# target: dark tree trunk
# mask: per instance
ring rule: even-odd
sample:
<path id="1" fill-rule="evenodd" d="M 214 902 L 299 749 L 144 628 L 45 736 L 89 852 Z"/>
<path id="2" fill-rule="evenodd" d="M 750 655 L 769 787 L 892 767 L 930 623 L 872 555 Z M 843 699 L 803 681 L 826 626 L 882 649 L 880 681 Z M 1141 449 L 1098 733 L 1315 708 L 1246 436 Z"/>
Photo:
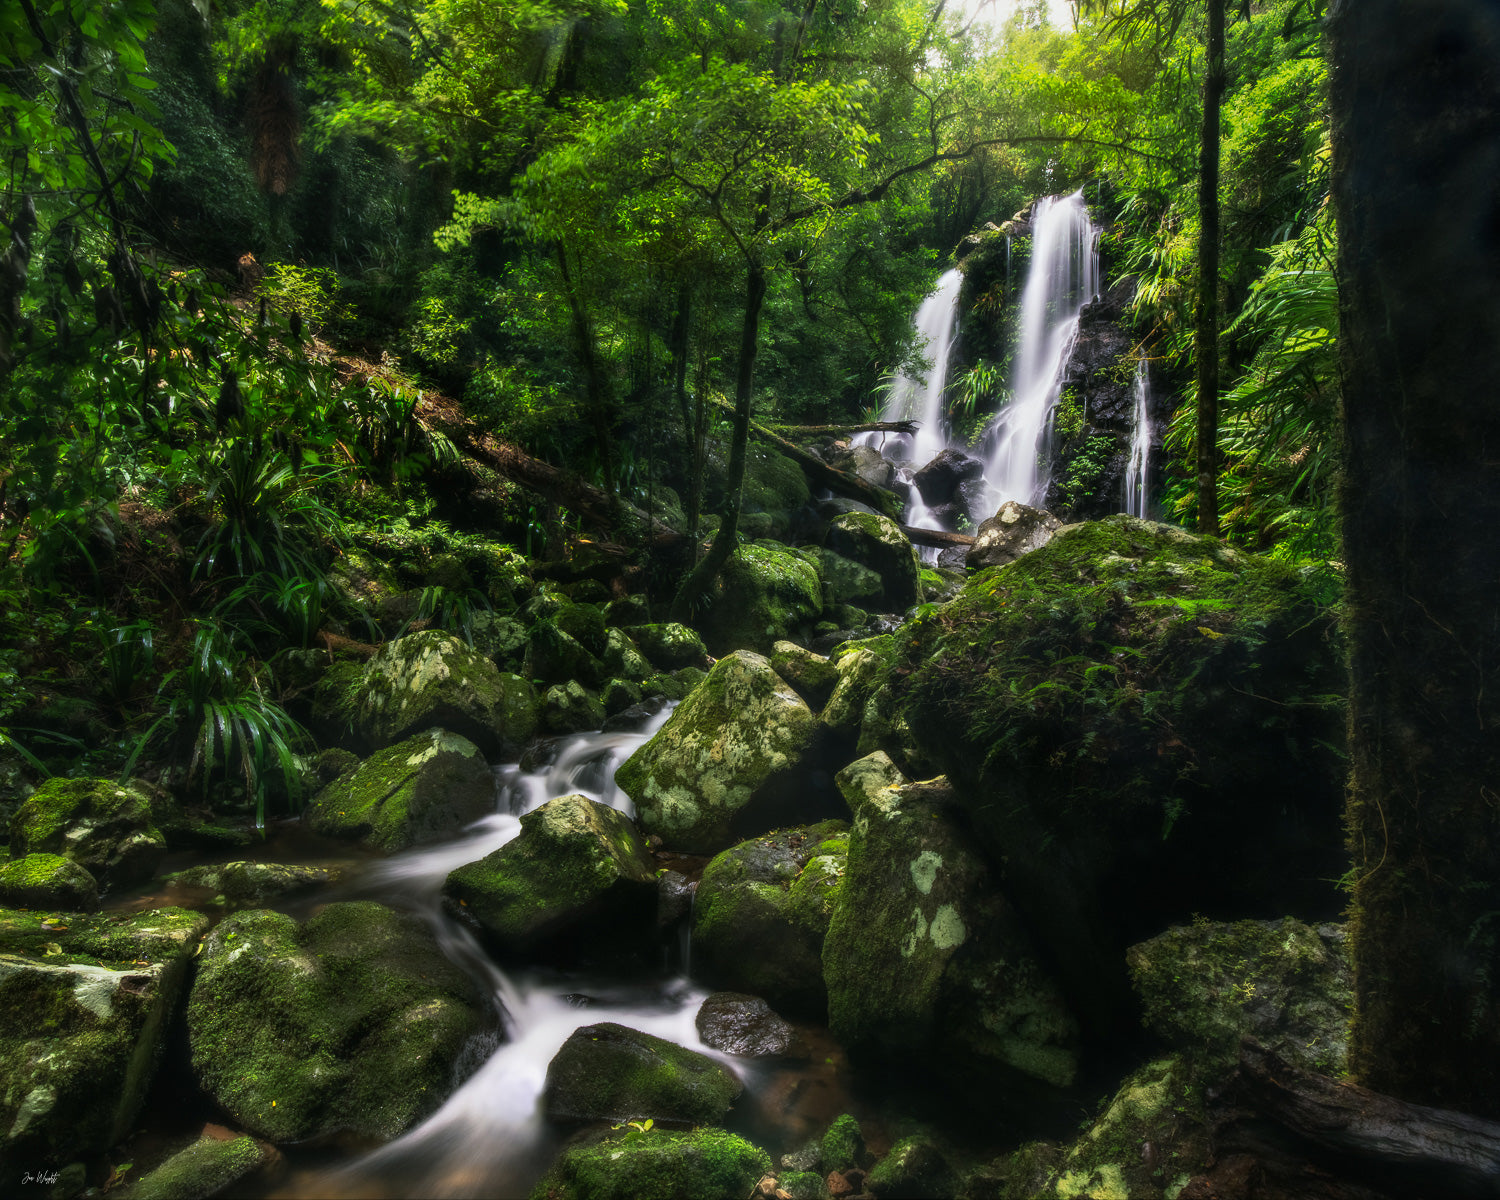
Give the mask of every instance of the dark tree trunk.
<path id="1" fill-rule="evenodd" d="M 1495 354 L 1500 334 L 1500 2 L 1482 0 L 1342 0 L 1330 13 L 1335 198 L 1339 229 L 1340 353 L 1345 419 L 1343 510 L 1351 678 L 1349 827 L 1355 874 L 1352 938 L 1357 984 L 1350 1066 L 1361 1083 L 1404 1100 L 1500 1116 L 1500 549 L 1500 404 L 1496 401 Z"/>
<path id="2" fill-rule="evenodd" d="M 1207 70 L 1204 85 L 1198 202 L 1200 223 L 1200 236 L 1195 327 L 1195 352 L 1197 363 L 1197 528 L 1200 533 L 1217 535 L 1220 531 L 1217 490 L 1217 447 L 1219 379 L 1219 297 L 1220 222 L 1219 197 L 1221 111 L 1225 82 L 1225 0 L 1207 0 Z"/>

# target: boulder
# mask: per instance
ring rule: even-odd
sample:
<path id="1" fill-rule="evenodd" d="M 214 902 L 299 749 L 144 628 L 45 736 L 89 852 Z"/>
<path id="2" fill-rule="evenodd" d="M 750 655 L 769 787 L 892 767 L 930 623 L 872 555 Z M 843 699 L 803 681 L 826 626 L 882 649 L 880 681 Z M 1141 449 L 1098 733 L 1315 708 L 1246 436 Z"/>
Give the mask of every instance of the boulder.
<path id="1" fill-rule="evenodd" d="M 68 779 L 55 777 L 44 781 L 16 811 L 10 822 L 10 852 L 13 859 L 39 853 L 58 855 L 80 865 L 105 886 L 125 887 L 151 878 L 166 851 L 166 840 L 154 823 L 150 799 L 138 788 L 101 779 Z"/>
<path id="2" fill-rule="evenodd" d="M 741 650 L 719 661 L 704 681 L 674 711 L 662 728 L 618 768 L 615 782 L 634 801 L 642 830 L 660 836 L 669 848 L 711 854 L 733 843 L 736 831 L 757 832 L 776 825 L 778 816 L 804 806 L 796 772 L 813 754 L 818 724 L 810 710 L 759 654 Z"/>
<path id="3" fill-rule="evenodd" d="M 606 625 L 603 611 L 597 605 L 575 601 L 556 593 L 545 593 L 532 599 L 522 610 L 522 618 L 536 624 L 549 624 L 575 640 L 587 653 L 596 657 L 604 653 L 606 644 Z"/>
<path id="4" fill-rule="evenodd" d="M 522 817 L 520 835 L 485 857 L 451 872 L 443 888 L 448 900 L 474 921 L 492 943 L 509 951 L 562 950 L 571 935 L 584 932 L 597 937 L 617 937 L 622 928 L 640 937 L 652 933 L 656 886 L 655 870 L 642 837 L 625 814 L 577 794 L 555 798 Z"/>
<path id="5" fill-rule="evenodd" d="M 597 695 L 575 679 L 550 687 L 543 697 L 541 709 L 541 727 L 544 734 L 563 735 L 577 732 L 598 730 L 603 724 L 607 715 L 605 707 Z"/>
<path id="6" fill-rule="evenodd" d="M 611 629 L 607 632 L 605 649 L 601 662 L 612 678 L 640 682 L 653 674 L 653 666 L 625 633 L 617 629 Z M 704 661 L 700 642 L 694 652 L 687 656 L 687 662 L 679 665 L 691 665 Z"/>
<path id="7" fill-rule="evenodd" d="M 824 1171 L 841 1173 L 864 1165 L 867 1160 L 864 1138 L 858 1120 L 850 1114 L 846 1113 L 836 1118 L 819 1142 L 821 1166 Z"/>
<path id="8" fill-rule="evenodd" d="M 1001 505 L 997 513 L 979 525 L 975 543 L 966 553 L 965 564 L 971 569 L 1004 565 L 1047 543 L 1061 526 L 1056 517 L 1045 511 L 1010 500 Z"/>
<path id="9" fill-rule="evenodd" d="M 883 592 L 868 605 L 889 612 L 902 612 L 921 601 L 921 565 L 914 547 L 896 522 L 887 517 L 871 514 L 850 513 L 837 518 L 830 524 L 826 545 L 829 550 L 877 573 L 884 580 Z"/>
<path id="10" fill-rule="evenodd" d="M 770 1169 L 770 1156 L 736 1135 L 717 1128 L 703 1128 L 685 1132 L 670 1132 L 662 1129 L 614 1131 L 565 1149 L 532 1194 L 533 1200 L 675 1200 L 687 1197 L 746 1197 Z"/>
<path id="11" fill-rule="evenodd" d="M 769 661 L 772 669 L 796 691 L 814 711 L 821 709 L 827 703 L 839 678 L 838 671 L 830 660 L 792 642 L 782 640 L 775 643 Z"/>
<path id="12" fill-rule="evenodd" d="M 752 445 L 747 448 L 744 486 L 742 500 L 745 513 L 765 512 L 778 518 L 778 527 L 784 532 L 789 515 L 808 502 L 811 493 L 805 474 L 798 464 L 774 449 L 759 445 Z"/>
<path id="13" fill-rule="evenodd" d="M 742 649 L 768 653 L 776 641 L 802 635 L 819 619 L 823 604 L 822 587 L 813 552 L 801 553 L 775 541 L 743 543 L 730 555 L 713 586 L 712 603 L 699 622 L 709 649 L 718 656 Z"/>
<path id="14" fill-rule="evenodd" d="M 827 821 L 811 827 L 782 830 L 742 843 L 717 855 L 704 870 L 693 907 L 694 968 L 701 976 L 732 988 L 754 993 L 787 1010 L 821 1016 L 826 1000 L 822 965 L 823 945 L 842 881 L 848 849 L 848 829 L 842 821 Z"/>
<path id="15" fill-rule="evenodd" d="M 528 627 L 520 619 L 488 611 L 471 614 L 468 633 L 473 650 L 491 660 L 502 673 L 519 673 L 524 666 L 528 640 Z"/>
<path id="16" fill-rule="evenodd" d="M 855 475 L 865 483 L 878 487 L 887 487 L 894 475 L 894 465 L 883 457 L 878 449 L 864 444 L 858 444 L 833 454 L 830 463 L 835 469 Z"/>
<path id="17" fill-rule="evenodd" d="M 854 1054 L 873 1059 L 926 1052 L 963 1070 L 1011 1071 L 1063 1088 L 1072 1082 L 1077 1066 L 1079 1027 L 1059 989 L 1041 963 L 1026 932 L 956 816 L 954 791 L 944 779 L 906 783 L 885 753 L 877 752 L 841 771 L 837 781 L 854 814 L 846 870 L 822 952 L 831 1031 Z"/>
<path id="18" fill-rule="evenodd" d="M 275 1143 L 288 1143 L 341 1131 L 363 1138 L 389 1140 L 438 1107 L 453 1085 L 453 1068 L 466 1041 L 484 1026 L 482 1002 L 469 978 L 440 952 L 424 920 L 369 901 L 330 904 L 304 925 L 270 910 L 248 910 L 226 917 L 206 939 L 186 1011 L 192 1069 L 199 1085 L 240 1127 Z"/>
<path id="19" fill-rule="evenodd" d="M 703 668 L 708 661 L 707 652 L 702 640 L 691 628 L 679 623 L 670 622 L 659 624 L 644 624 L 632 628 L 630 638 L 653 667 L 663 672 L 670 672 L 686 667 Z"/>
<path id="20" fill-rule="evenodd" d="M 338 881 L 342 873 L 340 869 L 276 863 L 259 863 L 239 861 L 189 868 L 170 877 L 177 885 L 206 889 L 216 893 L 229 907 L 261 907 L 271 899 L 330 885 Z"/>
<path id="21" fill-rule="evenodd" d="M 646 624 L 650 622 L 650 603 L 644 595 L 634 594 L 617 598 L 607 604 L 604 611 L 607 624 L 611 626 L 630 627 Z"/>
<path id="22" fill-rule="evenodd" d="M 833 606 L 855 602 L 879 603 L 885 594 L 885 581 L 877 571 L 823 548 L 819 553 L 819 570 Z"/>
<path id="23" fill-rule="evenodd" d="M 497 758 L 516 755 L 535 732 L 537 700 L 531 685 L 519 676 L 503 675 L 493 663 L 451 635 L 437 631 L 426 631 L 402 637 L 381 647 L 370 660 L 359 681 L 352 712 L 353 726 L 366 745 L 377 750 L 429 729 L 446 729 L 472 741 L 484 754 Z"/>
<path id="24" fill-rule="evenodd" d="M 733 1072 L 711 1058 L 652 1035 L 609 1022 L 577 1028 L 549 1064 L 543 1098 L 544 1112 L 552 1120 L 576 1121 L 653 1119 L 712 1125 L 723 1118 L 743 1088 Z"/>
<path id="25" fill-rule="evenodd" d="M 705 1045 L 723 1052 L 746 1057 L 776 1056 L 786 1053 L 793 1043 L 794 1031 L 761 997 L 733 992 L 715 992 L 704 999 L 695 1020 L 696 1028 Z"/>
<path id="26" fill-rule="evenodd" d="M 528 630 L 525 671 L 530 678 L 551 683 L 559 683 L 577 680 L 597 687 L 607 676 L 607 667 L 574 637 L 551 621 L 542 620 Z"/>
<path id="27" fill-rule="evenodd" d="M 946 448 L 913 474 L 911 481 L 929 508 L 953 501 L 961 483 L 982 478 L 984 462 L 953 448 Z"/>
<path id="28" fill-rule="evenodd" d="M 0 905 L 22 908 L 44 908 L 63 911 L 96 911 L 99 906 L 99 887 L 94 877 L 87 869 L 72 861 L 55 854 L 35 853 L 0 864 Z"/>
<path id="29" fill-rule="evenodd" d="M 599 698 L 606 717 L 599 728 L 607 726 L 610 718 L 631 710 L 645 701 L 645 693 L 642 684 L 628 680 L 616 678 L 609 681 L 602 690 Z"/>
<path id="30" fill-rule="evenodd" d="M 493 771 L 478 748 L 466 738 L 441 729 L 429 729 L 378 752 L 355 769 L 340 776 L 315 796 L 304 812 L 304 820 L 318 834 L 359 842 L 388 852 L 452 836 L 468 824 L 496 810 L 496 785 Z"/>
<path id="31" fill-rule="evenodd" d="M 269 1160 L 266 1147 L 247 1136 L 225 1139 L 204 1136 L 142 1177 L 130 1190 L 131 1200 L 193 1200 L 217 1194 L 260 1169 Z"/>
<path id="32" fill-rule="evenodd" d="M 957 1176 L 942 1150 L 930 1135 L 920 1134 L 904 1138 L 893 1145 L 885 1157 L 875 1164 L 866 1177 L 865 1188 L 878 1198 L 891 1197 L 914 1200 L 946 1200 L 956 1194 Z"/>

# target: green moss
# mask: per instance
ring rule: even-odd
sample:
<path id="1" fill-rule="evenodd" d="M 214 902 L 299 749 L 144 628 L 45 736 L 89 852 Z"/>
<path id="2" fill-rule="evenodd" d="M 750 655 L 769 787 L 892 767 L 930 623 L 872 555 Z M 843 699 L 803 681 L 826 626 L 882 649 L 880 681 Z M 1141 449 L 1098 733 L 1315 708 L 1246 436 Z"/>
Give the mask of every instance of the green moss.
<path id="1" fill-rule="evenodd" d="M 701 638 L 691 628 L 679 623 L 670 622 L 659 624 L 645 624 L 633 627 L 630 632 L 631 639 L 652 665 L 665 672 L 671 672 L 684 667 L 702 667 L 707 658 L 707 651 Z"/>
<path id="2" fill-rule="evenodd" d="M 570 1121 L 651 1119 L 701 1123 L 720 1121 L 742 1089 L 734 1074 L 714 1059 L 637 1030 L 608 1022 L 576 1029 L 549 1064 L 544 1099 L 545 1112 L 553 1119 Z"/>
<path id="3" fill-rule="evenodd" d="M 743 501 L 746 511 L 761 511 L 787 515 L 807 503 L 811 493 L 803 469 L 790 459 L 769 447 L 752 445 L 747 451 Z"/>
<path id="4" fill-rule="evenodd" d="M 865 1149 L 863 1136 L 857 1119 L 846 1113 L 838 1117 L 821 1138 L 822 1163 L 825 1170 L 843 1172 L 859 1166 L 865 1161 Z"/>
<path id="5" fill-rule="evenodd" d="M 763 541 L 739 545 L 721 570 L 710 609 L 700 622 L 709 648 L 720 656 L 741 648 L 769 653 L 776 641 L 793 637 L 819 619 L 823 605 L 822 585 L 816 567 L 804 556 L 778 542 Z"/>
<path id="6" fill-rule="evenodd" d="M 0 952 L 30 956 L 51 964 L 77 963 L 121 969 L 139 961 L 165 964 L 189 955 L 210 923 L 204 914 L 181 908 L 169 907 L 134 913 L 89 914 L 24 912 L 0 908 Z"/>
<path id="7" fill-rule="evenodd" d="M 132 1200 L 194 1200 L 214 1194 L 259 1168 L 265 1159 L 261 1147 L 250 1137 L 222 1140 L 205 1137 L 170 1158 L 140 1180 L 130 1191 Z"/>
<path id="8" fill-rule="evenodd" d="M 812 1171 L 794 1171 L 780 1174 L 777 1178 L 778 1189 L 785 1191 L 792 1200 L 821 1200 L 825 1193 L 825 1183 L 823 1177 Z"/>
<path id="9" fill-rule="evenodd" d="M 929 1135 L 919 1134 L 904 1138 L 891 1147 L 890 1151 L 871 1170 L 866 1179 L 866 1189 L 878 1197 L 896 1197 L 905 1200 L 943 1200 L 954 1195 L 956 1179 L 953 1171 L 941 1150 Z"/>
<path id="10" fill-rule="evenodd" d="M 532 1193 L 532 1200 L 682 1200 L 686 1197 L 732 1197 L 748 1195 L 757 1181 L 772 1169 L 769 1155 L 740 1138 L 721 1129 L 706 1128 L 678 1134 L 661 1130 L 619 1132 L 591 1143 L 568 1148 Z"/>
<path id="11" fill-rule="evenodd" d="M 44 781 L 17 810 L 10 821 L 10 853 L 13 859 L 39 852 L 60 855 L 86 868 L 97 879 L 106 879 L 117 886 L 148 879 L 166 850 L 165 838 L 154 823 L 151 802 L 143 791 L 102 779 L 67 779 L 55 777 Z"/>
<path id="12" fill-rule="evenodd" d="M 99 907 L 99 891 L 97 882 L 87 869 L 63 857 L 52 854 L 31 854 L 0 865 L 0 903 L 31 908 L 49 908 L 78 911 L 92 911 Z"/>

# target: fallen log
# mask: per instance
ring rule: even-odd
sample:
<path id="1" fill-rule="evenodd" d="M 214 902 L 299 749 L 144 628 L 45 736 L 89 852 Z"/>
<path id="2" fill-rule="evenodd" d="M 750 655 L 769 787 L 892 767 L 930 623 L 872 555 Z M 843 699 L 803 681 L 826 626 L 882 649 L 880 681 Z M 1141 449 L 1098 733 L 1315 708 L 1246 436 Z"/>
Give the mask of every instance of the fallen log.
<path id="1" fill-rule="evenodd" d="M 918 427 L 916 422 L 905 420 L 892 422 L 881 421 L 844 425 L 830 425 L 798 426 L 775 423 L 767 427 L 781 436 L 811 438 L 828 436 L 839 437 L 857 433 L 874 432 L 915 435 Z"/>
<path id="2" fill-rule="evenodd" d="M 920 528 L 903 525 L 902 530 L 913 544 L 939 548 L 970 548 L 976 543 L 976 537 L 945 531 Z"/>

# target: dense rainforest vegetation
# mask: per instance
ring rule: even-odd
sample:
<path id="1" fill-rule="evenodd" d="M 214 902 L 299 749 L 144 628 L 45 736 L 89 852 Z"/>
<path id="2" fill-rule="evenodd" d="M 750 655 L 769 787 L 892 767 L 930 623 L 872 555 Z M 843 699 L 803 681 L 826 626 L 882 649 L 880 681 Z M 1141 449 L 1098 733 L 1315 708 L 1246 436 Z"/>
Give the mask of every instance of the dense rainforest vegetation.
<path id="1" fill-rule="evenodd" d="M 69 1195 L 1180 1196 L 1491 1194 L 1500 1140 L 1494 789 L 1486 684 L 1493 669 L 1482 365 L 1494 299 L 1485 200 L 1444 223 L 1420 217 L 1440 186 L 1488 197 L 1497 31 L 1478 0 L 1381 0 L 1363 14 L 1313 0 L 1099 0 L 958 10 L 942 1 L 9 0 L 0 14 L 0 702 L 0 1180 Z M 996 483 L 996 445 L 1019 420 L 1032 335 L 1056 349 L 1027 495 Z M 911 460 L 915 387 L 935 374 L 942 455 Z M 1049 277 L 1049 218 L 1069 204 L 1084 235 Z M 921 313 L 943 295 L 957 333 L 926 338 Z M 1308 1115 L 1318 1105 L 1354 1124 L 1340 1139 Z"/>

